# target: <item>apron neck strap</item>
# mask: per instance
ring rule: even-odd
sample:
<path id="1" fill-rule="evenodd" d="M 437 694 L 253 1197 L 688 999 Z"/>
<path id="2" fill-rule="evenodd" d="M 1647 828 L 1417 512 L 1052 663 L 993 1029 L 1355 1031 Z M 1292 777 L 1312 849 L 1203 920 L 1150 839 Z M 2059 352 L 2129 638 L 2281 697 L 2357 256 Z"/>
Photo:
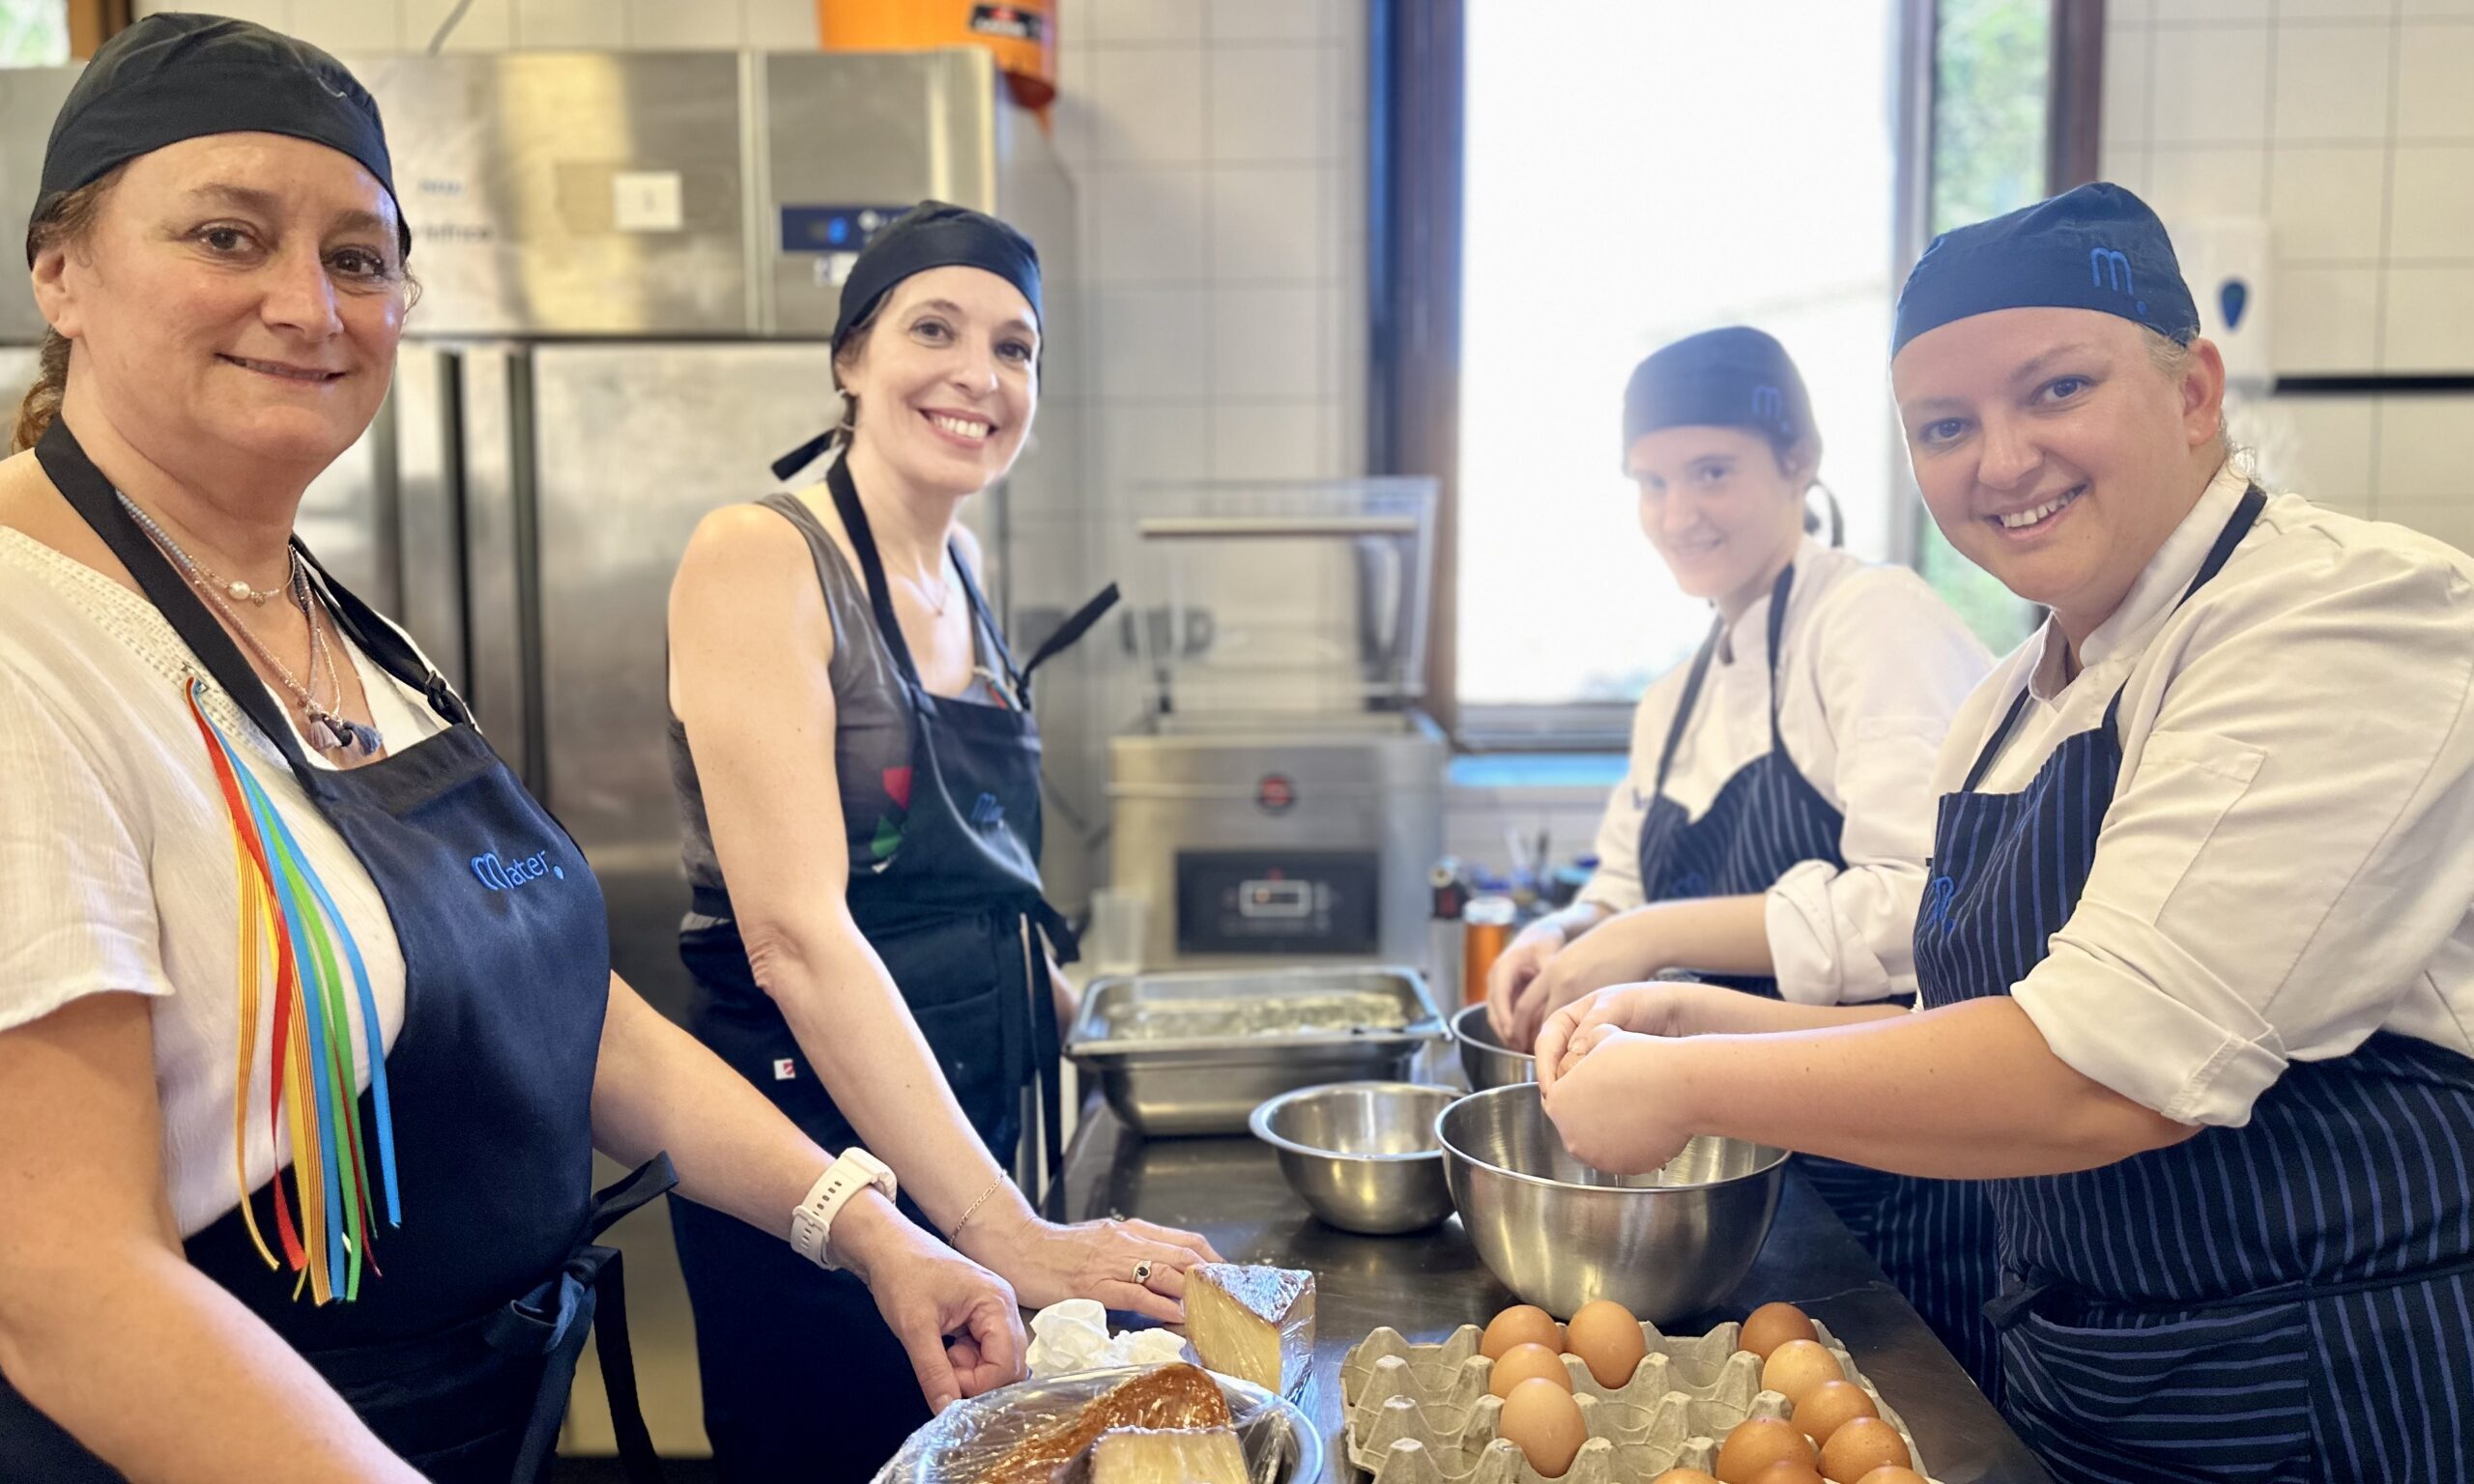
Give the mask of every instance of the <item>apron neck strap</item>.
<path id="1" fill-rule="evenodd" d="M 1714 620 L 1710 634 L 1695 660 L 1663 746 L 1654 784 L 1653 793 L 1662 793 L 1675 755 L 1687 729 L 1716 647 L 1723 642 L 1728 621 L 1722 616 Z M 1778 655 L 1783 637 L 1786 613 L 1793 586 L 1794 567 L 1792 561 L 1774 581 L 1766 626 L 1770 727 L 1773 752 L 1783 756 L 1785 751 L 1778 725 L 1777 674 Z"/>
<path id="2" fill-rule="evenodd" d="M 1779 704 L 1777 676 L 1787 613 L 1794 584 L 1795 570 L 1792 559 L 1775 580 L 1767 617 L 1766 651 L 1769 690 L 1769 713 L 1773 754 L 1785 757 L 1786 750 L 1779 724 Z"/>
<path id="3" fill-rule="evenodd" d="M 2237 506 L 2219 532 L 2201 565 L 2174 606 L 2176 611 L 2220 572 L 2263 510 L 2267 496 L 2256 483 L 2248 486 Z M 2024 686 L 1999 724 L 1979 753 L 1962 787 L 1963 792 L 1974 793 L 2024 710 L 2030 692 Z M 2117 735 L 2117 717 L 2126 683 L 2110 699 L 2102 726 L 2109 735 Z"/>
<path id="4" fill-rule="evenodd" d="M 873 528 L 849 472 L 847 449 L 829 468 L 824 480 L 858 560 L 872 610 L 885 642 L 906 680 L 912 688 L 925 688 L 896 614 Z M 975 587 L 970 585 L 959 554 L 952 554 L 957 574 L 964 574 L 965 596 L 977 617 L 980 604 Z"/>
<path id="5" fill-rule="evenodd" d="M 317 773 L 302 750 L 295 728 L 223 626 L 213 616 L 170 560 L 121 504 L 114 484 L 95 466 L 63 418 L 56 417 L 36 445 L 38 459 L 51 482 L 129 572 L 149 600 L 230 699 L 275 747 L 313 798 L 318 792 Z"/>

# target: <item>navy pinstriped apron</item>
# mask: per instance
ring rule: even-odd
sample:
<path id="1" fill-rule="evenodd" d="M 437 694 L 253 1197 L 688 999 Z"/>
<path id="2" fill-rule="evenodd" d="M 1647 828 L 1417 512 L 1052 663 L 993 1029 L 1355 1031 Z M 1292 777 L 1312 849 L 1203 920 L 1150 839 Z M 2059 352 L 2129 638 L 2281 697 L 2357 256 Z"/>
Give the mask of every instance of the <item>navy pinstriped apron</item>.
<path id="1" fill-rule="evenodd" d="M 1768 616 L 1769 706 L 1771 749 L 1732 774 L 1697 821 L 1664 790 L 1671 765 L 1688 728 L 1724 625 L 1715 627 L 1696 657 L 1662 750 L 1639 837 L 1638 867 L 1645 899 L 1653 902 L 1765 893 L 1798 863 L 1818 860 L 1845 869 L 1839 842 L 1845 818 L 1796 767 L 1780 729 L 1777 667 L 1794 578 L 1792 563 L 1774 583 Z M 1996 1289 L 1994 1224 L 1980 1189 L 1974 1183 L 1917 1180 L 1809 1156 L 1797 1156 L 1797 1165 L 1989 1395 L 1999 1398 L 1998 1351 L 1980 1309 Z M 1712 975 L 1708 982 L 1777 999 L 1775 979 Z"/>
<path id="2" fill-rule="evenodd" d="M 2258 1099 L 2245 1127 L 2208 1128 L 2184 1143 L 2078 1174 L 1989 1182 L 2000 1231 L 2006 1293 L 1990 1310 L 2001 1333 L 2009 1419 L 2061 1481 L 2143 1484 L 2161 1479 L 2282 1484 L 2465 1480 L 2474 1463 L 2474 1061 L 2426 1042 L 2383 1031 L 2346 1057 L 2294 1064 Z M 1915 954 L 1923 1000 L 1930 1008 L 2009 991 L 2043 956 L 2083 892 L 2120 770 L 2116 695 L 2099 728 L 2068 737 L 2019 794 L 1975 791 L 2025 706 L 2024 691 L 1978 757 L 1962 790 L 1940 801 L 1934 882 L 1918 924 Z M 2244 496 L 2184 598 L 2218 572 L 2265 504 L 2256 487 Z"/>

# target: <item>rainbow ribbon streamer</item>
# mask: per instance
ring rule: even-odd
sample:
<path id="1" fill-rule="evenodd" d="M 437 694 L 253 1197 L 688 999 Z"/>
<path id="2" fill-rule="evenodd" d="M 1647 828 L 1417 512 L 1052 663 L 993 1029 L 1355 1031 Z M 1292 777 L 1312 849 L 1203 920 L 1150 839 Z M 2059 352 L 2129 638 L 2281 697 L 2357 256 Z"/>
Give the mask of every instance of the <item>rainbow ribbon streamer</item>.
<path id="1" fill-rule="evenodd" d="M 240 899 L 238 1080 L 234 1112 L 236 1164 L 245 1197 L 241 1208 L 252 1241 L 271 1269 L 288 1267 L 296 1275 L 295 1298 L 305 1289 L 318 1303 L 358 1298 L 364 1262 L 372 1270 L 372 1196 L 364 1147 L 374 1137 L 388 1226 L 402 1225 L 390 1102 L 378 1013 L 363 956 L 342 915 L 280 814 L 201 704 L 204 683 L 193 675 L 185 682 L 185 699 L 204 740 L 232 828 Z M 297 1221 L 278 1167 L 271 1186 L 281 1263 L 270 1248 L 247 1198 L 247 1102 L 270 989 L 272 993 L 269 1110 L 273 1126 L 291 1133 Z M 357 1001 L 371 1080 L 374 1129 L 363 1131 L 355 1085 L 351 1002 Z"/>

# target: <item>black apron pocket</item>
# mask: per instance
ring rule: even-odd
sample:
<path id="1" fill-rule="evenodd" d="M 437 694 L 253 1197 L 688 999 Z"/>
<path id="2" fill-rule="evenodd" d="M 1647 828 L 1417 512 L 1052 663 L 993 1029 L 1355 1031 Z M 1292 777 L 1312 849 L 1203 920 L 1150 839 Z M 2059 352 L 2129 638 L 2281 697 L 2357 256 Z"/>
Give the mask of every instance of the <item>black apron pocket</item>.
<path id="1" fill-rule="evenodd" d="M 2311 1412 L 2315 1377 L 2308 1319 L 2303 1304 L 2290 1302 L 2225 1313 L 2101 1327 L 2070 1326 L 2029 1310 L 2002 1338 L 2009 1413 L 2014 1425 L 2061 1479 L 2201 1478 L 2231 1484 L 2300 1484 L 2321 1479 Z"/>

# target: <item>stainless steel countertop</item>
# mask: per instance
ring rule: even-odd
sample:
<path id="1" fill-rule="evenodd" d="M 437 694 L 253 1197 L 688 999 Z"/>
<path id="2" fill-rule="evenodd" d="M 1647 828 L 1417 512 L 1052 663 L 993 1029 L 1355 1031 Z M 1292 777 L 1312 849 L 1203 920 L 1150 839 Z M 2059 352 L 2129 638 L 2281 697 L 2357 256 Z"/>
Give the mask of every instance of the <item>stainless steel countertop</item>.
<path id="1" fill-rule="evenodd" d="M 1069 1220 L 1130 1215 L 1201 1232 L 1231 1261 L 1309 1269 L 1318 1277 L 1315 1371 L 1302 1404 L 1328 1440 L 1327 1481 L 1357 1478 L 1345 1462 L 1338 1368 L 1343 1354 L 1378 1326 L 1389 1325 L 1418 1342 L 1438 1341 L 1462 1323 L 1482 1323 L 1515 1298 L 1483 1267 L 1455 1216 L 1429 1232 L 1400 1237 L 1361 1237 L 1330 1228 L 1314 1218 L 1282 1182 L 1273 1150 L 1246 1136 L 1144 1141 L 1132 1135 L 1096 1099 L 1084 1113 L 1066 1156 L 1058 1215 Z M 2049 1475 L 1811 1188 L 1791 1172 L 1777 1217 L 1760 1259 L 1739 1292 L 1741 1306 L 1675 1328 L 1692 1334 L 1773 1298 L 1795 1301 L 1830 1328 L 1909 1425 L 1932 1475 L 1943 1484 L 2045 1484 Z"/>

